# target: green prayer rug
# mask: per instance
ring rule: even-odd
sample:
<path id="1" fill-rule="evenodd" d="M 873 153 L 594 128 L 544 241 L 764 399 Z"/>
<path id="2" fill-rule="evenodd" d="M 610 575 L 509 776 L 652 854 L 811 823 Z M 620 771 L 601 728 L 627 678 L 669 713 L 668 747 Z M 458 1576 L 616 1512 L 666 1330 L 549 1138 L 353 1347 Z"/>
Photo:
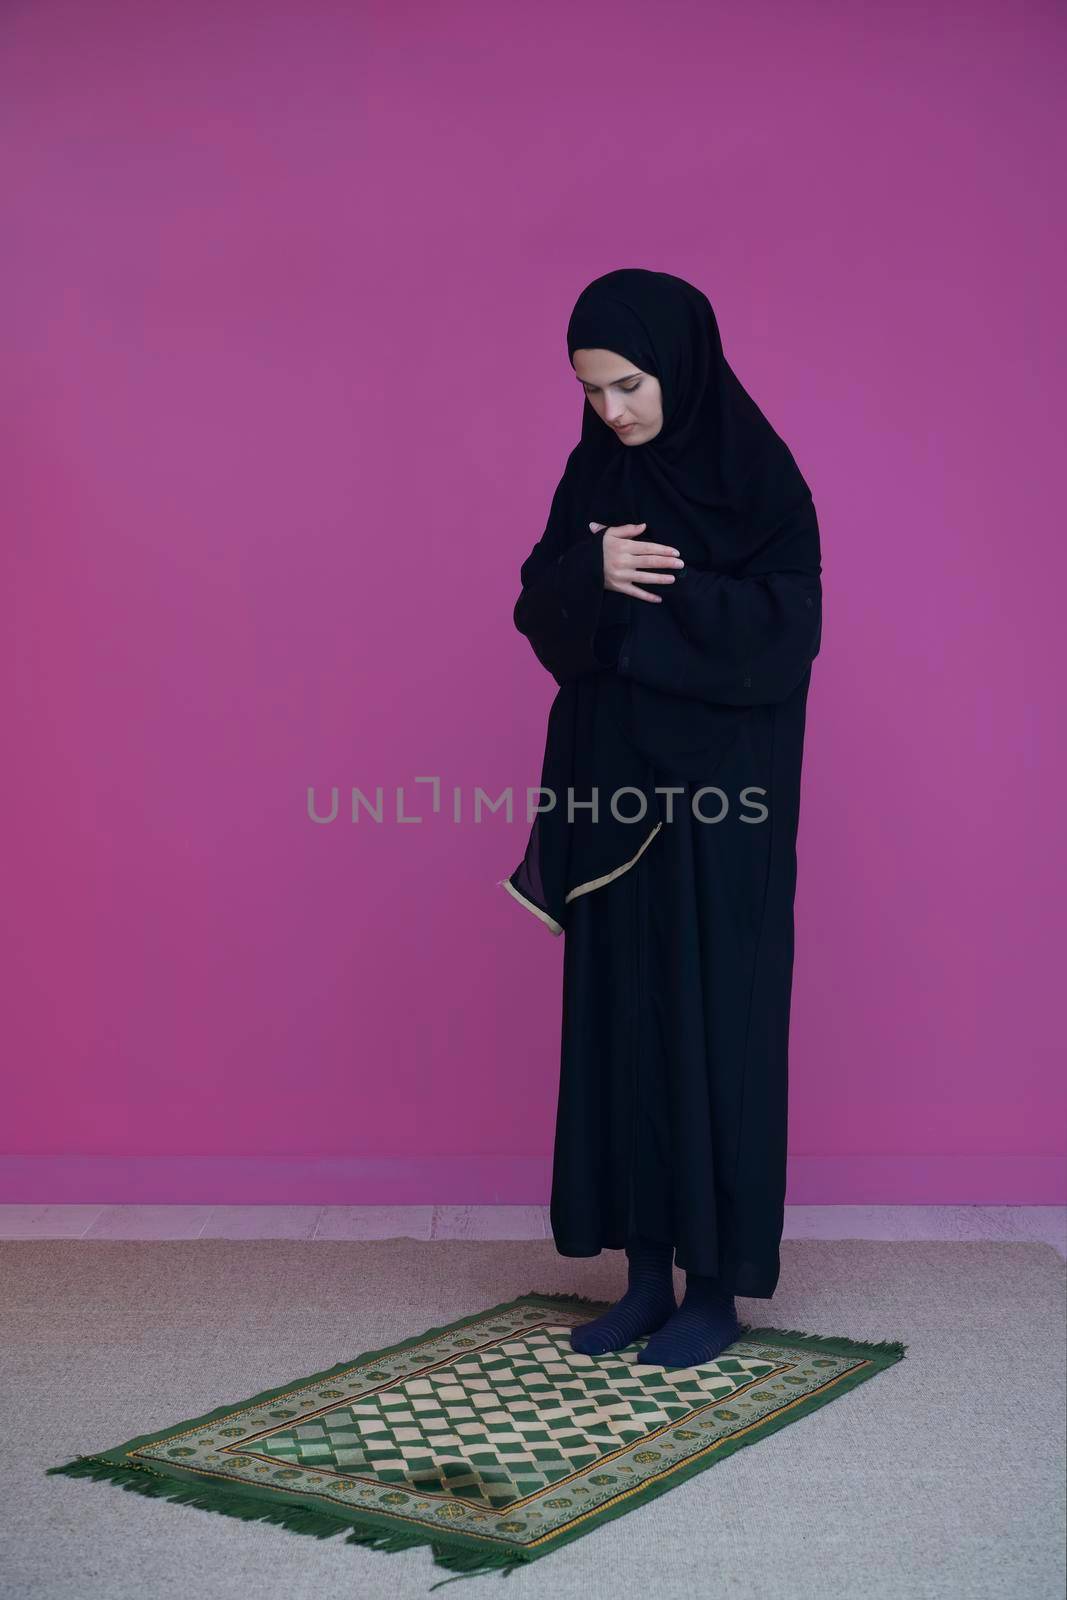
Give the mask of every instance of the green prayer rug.
<path id="1" fill-rule="evenodd" d="M 596 1358 L 570 1350 L 570 1328 L 605 1311 L 610 1303 L 566 1295 L 531 1293 L 171 1426 L 46 1470 L 50 1473 L 106 1479 L 138 1492 L 322 1537 L 346 1531 L 348 1541 L 391 1552 L 428 1544 L 438 1565 L 463 1576 L 516 1569 L 595 1529 L 838 1397 L 902 1359 L 907 1347 L 899 1341 L 865 1342 L 741 1324 L 741 1336 L 714 1361 L 689 1368 L 634 1365 L 646 1339 Z"/>

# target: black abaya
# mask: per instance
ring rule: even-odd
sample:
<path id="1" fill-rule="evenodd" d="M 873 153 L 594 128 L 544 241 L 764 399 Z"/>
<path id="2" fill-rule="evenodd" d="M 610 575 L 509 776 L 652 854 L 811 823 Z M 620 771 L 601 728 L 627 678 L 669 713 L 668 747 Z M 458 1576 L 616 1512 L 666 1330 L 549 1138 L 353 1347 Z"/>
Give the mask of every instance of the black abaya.
<path id="1" fill-rule="evenodd" d="M 732 1294 L 770 1298 L 777 1286 L 786 1183 L 789 1018 L 794 939 L 793 908 L 801 756 L 808 678 L 785 701 L 757 709 L 715 777 L 716 790 L 698 799 L 699 814 L 719 821 L 699 821 L 691 806 L 701 783 L 656 773 L 656 782 L 685 789 L 674 797 L 673 818 L 631 868 L 599 890 L 575 899 L 565 937 L 561 1058 L 550 1216 L 558 1252 L 584 1257 L 624 1245 L 634 1233 L 674 1244 L 678 1267 L 719 1278 Z"/>
<path id="2" fill-rule="evenodd" d="M 626 447 L 586 408 L 582 437 L 558 486 L 545 533 L 524 564 L 515 621 L 560 687 L 550 712 L 541 786 L 559 801 L 535 819 L 524 859 L 502 885 L 565 942 L 560 1076 L 550 1220 L 559 1253 L 581 1257 L 624 1246 L 635 1233 L 674 1244 L 677 1266 L 716 1277 L 734 1295 L 770 1298 L 777 1285 L 785 1190 L 789 1031 L 801 757 L 811 665 L 821 642 L 821 562 L 815 506 L 794 459 L 725 363 L 712 310 L 700 292 L 667 275 L 625 269 L 589 286 L 572 317 L 567 346 L 613 350 L 661 379 L 664 427 L 648 444 Z M 651 588 L 659 603 L 604 589 L 603 534 L 589 531 L 597 525 L 648 522 L 646 540 L 679 547 L 686 564 L 672 584 Z M 591 788 L 599 795 L 599 818 L 581 810 Z M 616 818 L 608 799 L 625 789 L 630 797 Z M 649 803 L 632 823 L 634 794 Z M 568 814 L 569 785 L 581 808 Z"/>

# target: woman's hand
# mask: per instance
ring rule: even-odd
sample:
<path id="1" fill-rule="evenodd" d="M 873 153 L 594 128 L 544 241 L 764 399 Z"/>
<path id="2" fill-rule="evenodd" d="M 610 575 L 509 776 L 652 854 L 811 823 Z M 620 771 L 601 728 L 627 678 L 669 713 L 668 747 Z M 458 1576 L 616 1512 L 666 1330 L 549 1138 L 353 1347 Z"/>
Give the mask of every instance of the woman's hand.
<path id="1" fill-rule="evenodd" d="M 675 548 L 664 545 L 636 541 L 647 525 L 643 523 L 611 526 L 590 522 L 589 527 L 595 533 L 603 531 L 604 588 L 658 604 L 662 602 L 662 598 L 649 593 L 636 583 L 670 584 L 675 581 L 673 573 L 660 573 L 654 569 L 666 567 L 682 568 L 684 564 Z"/>

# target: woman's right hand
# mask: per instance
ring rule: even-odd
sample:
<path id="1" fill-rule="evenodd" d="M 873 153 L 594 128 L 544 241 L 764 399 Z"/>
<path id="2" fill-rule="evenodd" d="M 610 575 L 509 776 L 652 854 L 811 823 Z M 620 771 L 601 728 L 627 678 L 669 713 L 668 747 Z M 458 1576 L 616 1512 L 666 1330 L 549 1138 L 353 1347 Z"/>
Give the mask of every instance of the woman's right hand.
<path id="1" fill-rule="evenodd" d="M 646 523 L 611 526 L 590 522 L 590 528 L 594 533 L 603 531 L 604 588 L 658 604 L 663 602 L 661 597 L 651 594 L 637 583 L 671 584 L 675 581 L 673 573 L 663 573 L 655 569 L 667 567 L 682 568 L 684 564 L 677 550 L 670 546 L 640 541 L 638 537 L 646 527 Z"/>

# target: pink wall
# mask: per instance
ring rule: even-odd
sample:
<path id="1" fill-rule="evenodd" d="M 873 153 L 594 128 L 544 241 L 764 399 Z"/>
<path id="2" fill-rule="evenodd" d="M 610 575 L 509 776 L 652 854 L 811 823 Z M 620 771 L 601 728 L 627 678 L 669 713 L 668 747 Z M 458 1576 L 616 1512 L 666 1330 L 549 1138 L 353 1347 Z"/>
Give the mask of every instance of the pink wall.
<path id="1" fill-rule="evenodd" d="M 728 358 L 794 449 L 821 511 L 826 625 L 811 689 L 802 809 L 791 1071 L 792 1201 L 1064 1201 L 1062 746 L 1064 523 L 1049 464 L 1062 453 L 1064 238 L 1053 182 L 1063 166 L 1063 14 L 1043 5 L 591 4 L 47 3 L 3 12 L 3 617 L 16 664 L 4 744 L 6 1060 L 0 1199 L 545 1200 L 555 1105 L 562 946 L 496 885 L 523 852 L 524 818 L 469 819 L 475 791 L 537 784 L 550 682 L 510 623 L 519 564 L 538 534 L 580 414 L 563 338 L 574 295 L 593 276 L 622 264 L 668 269 L 699 283 L 717 308 Z M 404 791 L 421 824 L 309 821 L 307 787 Z M 446 794 L 436 816 L 418 775 L 440 775 Z"/>

